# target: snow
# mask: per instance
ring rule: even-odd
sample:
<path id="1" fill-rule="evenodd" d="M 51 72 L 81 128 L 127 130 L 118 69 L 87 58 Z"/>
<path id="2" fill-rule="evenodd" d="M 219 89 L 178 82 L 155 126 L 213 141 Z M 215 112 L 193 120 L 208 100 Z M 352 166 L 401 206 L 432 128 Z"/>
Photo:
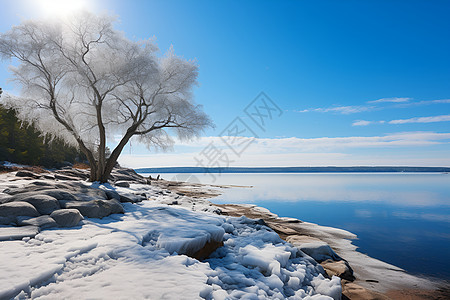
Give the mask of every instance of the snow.
<path id="1" fill-rule="evenodd" d="M 130 188 L 115 188 L 111 186 L 98 186 L 104 189 L 115 189 L 120 192 L 145 193 L 154 199 L 136 204 L 124 203 L 125 214 L 106 217 L 102 219 L 84 219 L 79 227 L 44 229 L 33 238 L 25 238 L 21 240 L 0 242 L 0 299 L 15 297 L 19 299 L 145 299 L 333 299 L 340 299 L 341 291 L 340 278 L 334 277 L 330 280 L 322 275 L 323 269 L 308 256 L 290 244 L 283 241 L 275 232 L 251 219 L 226 217 L 201 210 L 211 210 L 211 205 L 201 201 L 194 205 L 189 197 L 177 197 L 178 206 L 162 204 L 177 196 L 167 192 L 157 194 L 158 188 L 153 186 L 132 184 Z M 203 262 L 185 255 L 200 250 L 207 242 L 223 240 L 224 244 Z M 11 182 L 5 183 L 4 173 L 0 177 L 0 189 Z M 24 184 L 22 180 L 17 180 L 14 185 Z"/>
<path id="2" fill-rule="evenodd" d="M 222 290 L 227 291 L 228 299 L 316 299 L 340 299 L 341 291 L 340 279 L 334 276 L 332 280 L 323 278 L 322 269 L 319 265 L 290 244 L 285 242 L 274 232 L 267 227 L 245 217 L 239 218 L 228 218 L 225 223 L 228 227 L 224 242 L 225 246 L 217 250 L 207 261 L 214 270 L 208 274 L 208 282 L 213 288 L 214 299 L 220 299 L 221 295 L 225 295 Z M 228 225 L 232 225 L 234 229 L 231 233 Z M 322 293 L 317 293 L 316 287 L 320 289 Z"/>
<path id="3" fill-rule="evenodd" d="M 38 232 L 39 231 L 38 227 L 34 226 L 25 226 L 18 228 L 19 227 L 4 226 L 0 226 L 0 241 L 2 241 L 12 239 L 16 240 L 17 239 L 22 239 L 26 237 L 31 237 L 35 236 Z"/>
<path id="4" fill-rule="evenodd" d="M 2 165 L 6 167 L 16 167 L 20 168 L 27 167 L 31 167 L 27 165 L 18 164 L 7 161 L 3 161 L 0 165 Z"/>

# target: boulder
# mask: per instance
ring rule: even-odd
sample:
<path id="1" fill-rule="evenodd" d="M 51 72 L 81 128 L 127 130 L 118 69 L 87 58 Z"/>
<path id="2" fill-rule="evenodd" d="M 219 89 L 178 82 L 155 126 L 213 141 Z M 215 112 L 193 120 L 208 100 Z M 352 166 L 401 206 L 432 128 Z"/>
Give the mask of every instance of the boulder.
<path id="1" fill-rule="evenodd" d="M 117 191 L 111 190 L 104 190 L 104 191 L 106 195 L 108 200 L 110 199 L 114 199 L 120 201 L 120 197 L 119 193 L 115 192 Z"/>
<path id="2" fill-rule="evenodd" d="M 129 202 L 133 203 L 142 202 L 142 201 L 147 199 L 147 198 L 141 195 L 137 195 L 129 193 L 120 193 L 120 202 Z"/>
<path id="3" fill-rule="evenodd" d="M 76 198 L 72 193 L 67 190 L 55 189 L 51 189 L 47 190 L 43 190 L 38 192 L 55 198 L 58 200 L 76 200 Z"/>
<path id="4" fill-rule="evenodd" d="M 19 177 L 29 177 L 37 179 L 41 178 L 41 176 L 30 171 L 24 170 L 19 170 L 21 171 L 17 171 L 16 176 Z"/>
<path id="5" fill-rule="evenodd" d="M 118 200 L 112 199 L 110 200 L 107 201 L 107 202 L 111 207 L 111 212 L 112 214 L 116 214 L 118 213 L 122 214 L 124 213 L 124 209 L 122 205 Z"/>
<path id="6" fill-rule="evenodd" d="M 51 213 L 50 217 L 55 220 L 59 227 L 72 227 L 78 225 L 78 224 L 83 218 L 83 217 L 77 209 L 59 209 L 61 210 L 56 210 Z"/>
<path id="7" fill-rule="evenodd" d="M 39 233 L 39 227 L 35 226 L 14 227 L 8 226 L 6 227 L 0 227 L 0 241 L 16 240 L 20 240 L 26 237 L 33 238 Z"/>
<path id="8" fill-rule="evenodd" d="M 118 181 L 113 184 L 117 185 L 115 186 L 128 188 L 130 187 L 130 183 L 126 181 Z"/>
<path id="9" fill-rule="evenodd" d="M 23 199 L 22 201 L 27 202 L 34 206 L 40 214 L 47 215 L 60 208 L 59 201 L 55 198 L 47 195 L 43 195 L 40 194 L 32 196 L 31 195 Z"/>
<path id="10" fill-rule="evenodd" d="M 94 199 L 102 199 L 107 200 L 108 198 L 104 190 L 93 188 L 88 188 L 84 187 L 86 188 L 78 189 L 78 191 L 73 193 L 73 194 L 78 201 L 90 201 Z"/>
<path id="11" fill-rule="evenodd" d="M 33 192 L 37 192 L 42 190 L 46 190 L 51 189 L 56 187 L 49 185 L 36 185 L 37 182 L 35 182 L 22 188 L 9 188 L 4 190 L 3 193 L 5 193 L 9 195 L 16 195 Z"/>
<path id="12" fill-rule="evenodd" d="M 25 217 L 17 217 L 17 222 L 19 226 L 25 226 L 30 225 L 37 226 L 42 229 L 47 228 L 54 227 L 58 226 L 58 225 L 54 219 L 47 215 L 37 217 L 33 218 Z"/>
<path id="13" fill-rule="evenodd" d="M 335 261 L 342 260 L 327 243 L 313 237 L 301 235 L 293 235 L 287 237 L 286 241 L 292 244 L 306 254 L 310 256 L 319 263 L 325 261 L 329 259 Z"/>
<path id="14" fill-rule="evenodd" d="M 16 225 L 16 218 L 12 216 L 8 216 L 4 217 L 0 217 L 0 225 Z"/>
<path id="15" fill-rule="evenodd" d="M 54 184 L 52 183 L 48 183 L 50 182 L 39 180 L 37 180 L 32 182 L 31 181 L 30 185 L 40 186 L 49 187 L 54 187 Z M 45 177 L 46 173 L 45 175 L 44 173 L 44 179 Z"/>
<path id="16" fill-rule="evenodd" d="M 336 276 L 349 281 L 354 281 L 355 279 L 352 268 L 350 266 L 347 261 L 343 260 L 338 261 L 334 261 L 329 259 L 327 260 L 322 262 L 321 264 L 324 269 L 329 277 Z"/>
<path id="17" fill-rule="evenodd" d="M 3 204 L 0 205 L 0 217 L 17 216 L 25 216 L 36 217 L 40 215 L 34 206 L 29 203 L 25 202 L 18 201 L 16 202 L 11 202 Z"/>
<path id="18" fill-rule="evenodd" d="M 103 200 L 81 201 L 67 201 L 64 203 L 64 207 L 70 209 L 75 209 L 79 210 L 82 215 L 86 217 L 93 218 L 102 218 L 114 213 L 123 213 L 124 211 L 122 205 L 116 200 L 113 199 L 109 200 Z"/>

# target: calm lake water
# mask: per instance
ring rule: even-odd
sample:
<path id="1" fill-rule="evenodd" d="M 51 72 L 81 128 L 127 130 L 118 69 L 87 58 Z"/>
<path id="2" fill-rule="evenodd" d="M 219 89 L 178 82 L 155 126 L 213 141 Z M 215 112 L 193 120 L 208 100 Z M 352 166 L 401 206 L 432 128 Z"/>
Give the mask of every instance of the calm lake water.
<path id="1" fill-rule="evenodd" d="M 357 234 L 358 238 L 353 243 L 359 247 L 358 251 L 400 267 L 414 274 L 422 274 L 450 280 L 450 174 L 426 173 L 316 173 L 301 174 L 218 174 L 214 184 L 226 184 L 254 186 L 250 188 L 232 188 L 211 201 L 215 203 L 249 203 L 264 207 L 280 216 L 293 217 L 305 221 L 344 229 Z M 205 183 L 212 183 L 211 175 L 195 174 L 187 180 Z M 164 179 L 173 179 L 186 180 L 189 175 L 161 174 Z"/>

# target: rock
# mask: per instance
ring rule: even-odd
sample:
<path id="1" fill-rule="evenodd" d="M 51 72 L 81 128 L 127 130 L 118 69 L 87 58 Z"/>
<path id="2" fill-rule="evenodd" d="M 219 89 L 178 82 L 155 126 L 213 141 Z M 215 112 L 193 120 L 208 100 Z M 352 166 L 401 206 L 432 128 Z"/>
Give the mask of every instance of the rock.
<path id="1" fill-rule="evenodd" d="M 59 182 L 55 184 L 55 187 L 59 189 L 63 189 L 73 191 L 78 191 L 78 190 L 87 188 L 85 184 L 79 181 L 70 181 L 66 182 Z"/>
<path id="2" fill-rule="evenodd" d="M 143 177 L 136 173 L 133 169 L 119 168 L 114 168 L 111 174 L 109 179 L 113 181 L 125 181 L 137 183 L 146 184 L 147 180 Z"/>
<path id="3" fill-rule="evenodd" d="M 59 189 L 51 189 L 47 190 L 42 190 L 38 192 L 52 197 L 53 197 L 58 200 L 76 200 L 76 198 L 73 194 L 68 191 L 63 190 Z"/>
<path id="4" fill-rule="evenodd" d="M 129 182 L 125 181 L 118 181 L 113 184 L 119 187 L 122 187 L 129 188 L 130 186 Z"/>
<path id="5" fill-rule="evenodd" d="M 38 194 L 38 195 L 31 196 L 31 195 L 23 199 L 22 201 L 27 202 L 34 206 L 40 214 L 46 215 L 50 214 L 55 210 L 59 209 L 60 205 L 57 199 L 51 196 Z"/>
<path id="6" fill-rule="evenodd" d="M 84 187 L 85 188 L 78 189 L 78 191 L 74 193 L 73 194 L 78 201 L 90 201 L 93 199 L 102 199 L 107 200 L 108 198 L 104 190 L 94 188 L 90 188 Z"/>
<path id="7" fill-rule="evenodd" d="M 347 299 L 356 300 L 391 300 L 395 298 L 390 298 L 382 294 L 377 292 L 371 291 L 357 284 L 350 282 L 345 282 L 345 279 L 343 282 L 343 289 L 342 293 Z"/>
<path id="8" fill-rule="evenodd" d="M 69 201 L 65 202 L 64 206 L 69 209 L 74 208 L 80 211 L 83 216 L 91 218 L 102 218 L 114 213 L 124 213 L 123 206 L 116 200 L 113 199 L 109 200 L 103 200 L 81 201 Z"/>
<path id="9" fill-rule="evenodd" d="M 329 259 L 335 261 L 342 260 L 327 243 L 313 237 L 301 235 L 294 235 L 286 237 L 286 241 L 292 244 L 302 251 L 306 254 L 310 256 L 319 263 L 325 261 Z"/>
<path id="10" fill-rule="evenodd" d="M 56 210 L 50 214 L 50 217 L 53 218 L 60 227 L 71 227 L 76 226 L 82 219 L 83 221 L 83 217 L 77 209 L 59 209 L 61 210 Z"/>
<path id="11" fill-rule="evenodd" d="M 33 181 L 35 182 L 31 182 L 30 185 L 41 186 L 50 187 L 54 187 L 54 185 L 53 184 L 46 181 Z M 44 177 L 45 179 L 45 176 Z"/>
<path id="12" fill-rule="evenodd" d="M 0 225 L 16 225 L 16 218 L 12 216 L 8 216 L 4 217 L 0 217 Z"/>
<path id="13" fill-rule="evenodd" d="M 111 210 L 111 214 L 116 214 L 118 213 L 123 214 L 124 212 L 124 210 L 122 204 L 121 205 L 120 201 L 114 199 L 110 199 L 112 200 L 102 201 L 105 202 L 109 205 L 110 205 Z"/>
<path id="14" fill-rule="evenodd" d="M 15 227 L 7 226 L 9 227 L 0 227 L 0 241 L 16 240 L 20 240 L 26 237 L 33 238 L 39 233 L 39 229 L 37 226 L 33 226 Z"/>
<path id="15" fill-rule="evenodd" d="M 55 180 L 55 176 L 54 175 L 44 174 L 43 177 L 45 179 L 51 180 Z"/>
<path id="16" fill-rule="evenodd" d="M 113 199 L 120 201 L 120 197 L 119 193 L 115 192 L 117 191 L 111 190 L 104 190 L 104 191 L 106 195 L 108 200 Z"/>
<path id="17" fill-rule="evenodd" d="M 27 186 L 22 188 L 10 188 L 3 191 L 5 193 L 9 195 L 16 195 L 28 193 L 33 192 L 37 192 L 42 190 L 46 190 L 51 189 L 56 187 L 49 185 L 36 185 L 37 182 L 34 182 Z"/>
<path id="18" fill-rule="evenodd" d="M 279 217 L 279 221 L 280 220 L 286 223 L 292 223 L 296 224 L 299 223 L 303 223 L 302 221 L 294 218 L 286 217 Z"/>
<path id="19" fill-rule="evenodd" d="M 139 195 L 135 195 L 130 193 L 121 193 L 120 196 L 120 202 L 129 202 L 133 203 L 142 202 L 142 201 L 147 199 L 148 198 Z"/>
<path id="20" fill-rule="evenodd" d="M 68 176 L 59 174 L 55 174 L 54 177 L 55 179 L 60 180 L 77 181 L 81 179 L 77 177 Z"/>
<path id="21" fill-rule="evenodd" d="M 12 197 L 4 195 L 0 195 L 0 204 L 2 204 L 7 203 L 12 201 L 11 197 L 12 199 Z"/>
<path id="22" fill-rule="evenodd" d="M 268 226 L 278 233 L 277 234 L 290 236 L 291 235 L 295 235 L 299 233 L 296 229 L 289 226 L 292 223 L 288 223 L 270 222 Z"/>
<path id="23" fill-rule="evenodd" d="M 329 277 L 336 276 L 349 281 L 354 281 L 355 279 L 352 268 L 350 266 L 345 260 L 335 261 L 329 259 L 327 260 L 322 262 L 321 264 L 322 266 L 325 270 Z"/>
<path id="24" fill-rule="evenodd" d="M 41 178 L 41 176 L 32 172 L 24 170 L 19 170 L 21 171 L 17 171 L 16 176 L 19 177 L 29 177 L 37 179 Z"/>
<path id="25" fill-rule="evenodd" d="M 189 256 L 195 258 L 199 260 L 203 260 L 207 258 L 217 249 L 223 246 L 224 245 L 223 241 L 209 241 L 199 250 L 196 252 L 192 254 L 186 254 Z"/>
<path id="26" fill-rule="evenodd" d="M 17 216 L 25 216 L 36 217 L 40 215 L 34 206 L 29 203 L 25 202 L 18 201 L 16 202 L 11 202 L 3 204 L 0 205 L 0 217 Z"/>
<path id="27" fill-rule="evenodd" d="M 47 215 L 43 215 L 35 218 L 23 217 L 19 217 L 17 218 L 17 222 L 19 226 L 23 226 L 30 225 L 37 226 L 42 229 L 47 228 L 54 227 L 58 226 L 58 225 L 55 220 L 51 217 Z"/>
<path id="28" fill-rule="evenodd" d="M 75 169 L 70 168 L 70 169 L 57 170 L 56 173 L 58 173 L 60 175 L 67 176 L 72 178 L 75 177 L 79 179 L 77 180 L 85 180 L 89 178 L 89 171 L 85 170 Z"/>

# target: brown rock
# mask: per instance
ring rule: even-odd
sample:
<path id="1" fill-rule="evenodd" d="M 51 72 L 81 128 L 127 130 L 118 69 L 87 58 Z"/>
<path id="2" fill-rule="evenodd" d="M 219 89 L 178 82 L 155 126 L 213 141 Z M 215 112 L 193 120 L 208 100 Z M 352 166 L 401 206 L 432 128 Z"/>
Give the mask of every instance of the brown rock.
<path id="1" fill-rule="evenodd" d="M 391 299 L 400 300 L 421 300 L 425 299 L 430 300 L 445 300 L 450 299 L 450 288 L 443 288 L 436 290 L 422 290 L 416 289 L 396 290 L 390 291 L 385 294 Z"/>
<path id="2" fill-rule="evenodd" d="M 327 274 L 331 277 L 334 275 L 346 280 L 350 281 L 354 281 L 355 279 L 354 274 L 353 276 L 353 271 L 350 266 L 345 260 L 335 261 L 329 259 L 321 263 L 322 266 L 325 270 Z"/>
<path id="3" fill-rule="evenodd" d="M 390 300 L 390 298 L 380 293 L 375 292 L 364 288 L 361 286 L 351 282 L 342 281 L 343 289 L 342 295 L 343 293 L 343 299 L 358 300 Z"/>
<path id="4" fill-rule="evenodd" d="M 199 260 L 203 260 L 209 257 L 215 250 L 224 245 L 223 242 L 224 241 L 209 241 L 211 242 L 207 242 L 201 249 L 196 252 L 192 254 L 186 254 L 189 256 L 195 258 Z"/>

